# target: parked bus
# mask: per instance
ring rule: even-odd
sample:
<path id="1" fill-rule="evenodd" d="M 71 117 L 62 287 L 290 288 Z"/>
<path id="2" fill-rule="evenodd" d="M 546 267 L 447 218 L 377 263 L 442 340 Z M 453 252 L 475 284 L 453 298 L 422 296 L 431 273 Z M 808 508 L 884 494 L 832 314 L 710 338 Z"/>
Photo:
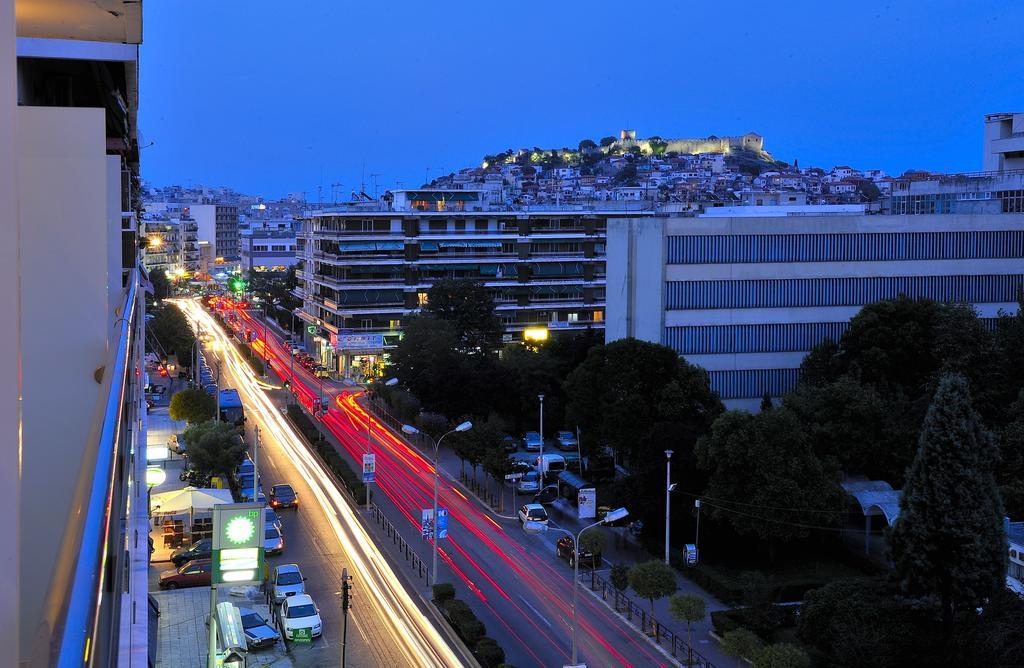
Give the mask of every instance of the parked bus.
<path id="1" fill-rule="evenodd" d="M 245 419 L 243 406 L 238 391 L 234 389 L 223 389 L 219 391 L 219 416 L 221 420 L 231 423 L 237 426 L 243 426 Z"/>

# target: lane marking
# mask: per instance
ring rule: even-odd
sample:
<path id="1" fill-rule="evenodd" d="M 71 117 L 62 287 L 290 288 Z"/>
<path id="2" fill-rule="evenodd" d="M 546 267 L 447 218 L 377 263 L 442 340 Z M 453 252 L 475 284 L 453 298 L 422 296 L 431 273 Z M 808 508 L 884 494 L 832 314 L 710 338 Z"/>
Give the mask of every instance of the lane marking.
<path id="1" fill-rule="evenodd" d="M 519 595 L 520 600 L 528 607 L 532 610 L 535 615 L 545 624 L 550 628 L 552 628 L 552 624 L 531 604 L 521 595 Z"/>

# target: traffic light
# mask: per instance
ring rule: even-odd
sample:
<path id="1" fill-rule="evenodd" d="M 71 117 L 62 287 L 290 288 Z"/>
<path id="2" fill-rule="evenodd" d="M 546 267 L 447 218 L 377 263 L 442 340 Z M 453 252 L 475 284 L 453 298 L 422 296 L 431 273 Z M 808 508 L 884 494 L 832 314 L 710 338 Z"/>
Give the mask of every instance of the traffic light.
<path id="1" fill-rule="evenodd" d="M 239 293 L 244 292 L 247 286 L 246 281 L 239 277 L 230 279 L 229 284 L 230 289 L 235 292 Z"/>

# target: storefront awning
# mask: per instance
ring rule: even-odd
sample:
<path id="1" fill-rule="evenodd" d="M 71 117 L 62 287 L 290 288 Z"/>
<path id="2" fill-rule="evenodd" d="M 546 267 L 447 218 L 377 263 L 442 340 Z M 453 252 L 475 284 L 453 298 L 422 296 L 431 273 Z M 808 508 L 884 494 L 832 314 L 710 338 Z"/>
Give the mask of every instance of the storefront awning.
<path id="1" fill-rule="evenodd" d="M 439 245 L 441 249 L 458 248 L 495 248 L 500 249 L 502 245 L 501 240 L 460 240 L 458 241 L 440 241 Z"/>

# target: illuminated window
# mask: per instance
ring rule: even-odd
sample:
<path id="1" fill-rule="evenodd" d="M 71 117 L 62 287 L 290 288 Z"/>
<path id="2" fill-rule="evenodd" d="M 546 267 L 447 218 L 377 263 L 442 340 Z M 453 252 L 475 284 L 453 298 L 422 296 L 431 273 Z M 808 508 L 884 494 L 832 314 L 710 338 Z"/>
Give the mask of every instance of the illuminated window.
<path id="1" fill-rule="evenodd" d="M 572 312 L 567 314 L 567 321 L 571 323 L 575 323 L 578 322 L 578 313 Z"/>
<path id="2" fill-rule="evenodd" d="M 389 320 L 389 329 L 394 330 L 400 329 L 401 325 L 401 321 L 399 320 Z"/>
<path id="3" fill-rule="evenodd" d="M 418 300 L 418 305 L 422 307 L 426 305 L 428 301 L 428 297 L 427 293 L 422 292 L 417 294 Z"/>
<path id="4" fill-rule="evenodd" d="M 603 321 L 603 311 L 594 311 L 593 314 L 593 322 L 599 322 Z"/>

